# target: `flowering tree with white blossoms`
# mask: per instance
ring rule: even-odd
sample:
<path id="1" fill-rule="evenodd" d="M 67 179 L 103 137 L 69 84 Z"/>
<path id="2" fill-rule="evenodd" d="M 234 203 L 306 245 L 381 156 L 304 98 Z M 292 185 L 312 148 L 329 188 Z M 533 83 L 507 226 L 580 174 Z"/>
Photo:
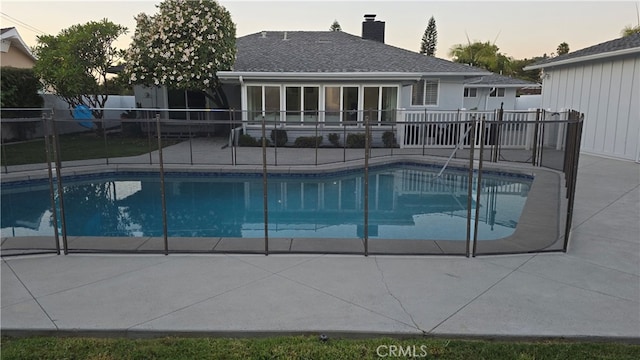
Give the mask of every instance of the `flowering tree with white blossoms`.
<path id="1" fill-rule="evenodd" d="M 228 103 L 216 74 L 218 70 L 230 70 L 235 60 L 236 48 L 235 43 L 236 29 L 229 12 L 214 0 L 166 0 L 156 6 L 160 12 L 152 16 L 141 13 L 136 18 L 137 24 L 133 40 L 127 52 L 125 70 L 129 77 L 130 83 L 151 86 L 164 86 L 168 88 L 201 91 L 218 106 L 228 108 Z"/>

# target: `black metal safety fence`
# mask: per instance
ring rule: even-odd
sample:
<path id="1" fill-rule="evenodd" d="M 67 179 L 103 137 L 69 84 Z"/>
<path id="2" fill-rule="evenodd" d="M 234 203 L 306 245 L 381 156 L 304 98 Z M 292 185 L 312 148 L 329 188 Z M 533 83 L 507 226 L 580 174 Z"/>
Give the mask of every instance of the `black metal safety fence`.
<path id="1" fill-rule="evenodd" d="M 331 114 L 316 112 L 292 119 L 286 112 L 266 114 L 214 109 L 104 109 L 102 120 L 67 110 L 37 109 L 2 109 L 2 255 L 87 252 L 184 253 L 263 253 L 442 254 L 469 256 L 567 250 L 570 235 L 583 116 L 575 111 L 555 113 L 538 110 L 525 112 L 431 111 L 365 111 Z M 440 225 L 446 228 L 452 220 L 461 220 L 464 228 L 456 237 L 426 226 L 424 236 L 406 236 L 401 227 L 423 221 L 423 217 L 447 214 Z M 534 181 L 509 183 L 497 175 L 505 173 Z M 383 164 L 404 164 L 394 174 L 382 173 Z M 344 220 L 342 226 L 329 223 L 331 216 Z M 419 208 L 417 215 L 405 212 L 410 208 Z M 522 212 L 509 206 L 521 206 Z"/>

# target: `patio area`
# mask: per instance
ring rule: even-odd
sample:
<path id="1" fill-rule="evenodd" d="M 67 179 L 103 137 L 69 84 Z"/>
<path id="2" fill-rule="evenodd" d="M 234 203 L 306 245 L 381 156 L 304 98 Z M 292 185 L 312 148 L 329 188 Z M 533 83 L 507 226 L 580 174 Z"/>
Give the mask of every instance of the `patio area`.
<path id="1" fill-rule="evenodd" d="M 640 342 L 640 225 L 640 164 L 583 155 L 580 159 L 572 236 L 568 253 L 476 257 L 471 259 L 458 257 L 301 255 L 98 255 L 78 254 L 63 256 L 48 255 L 8 258 L 2 260 L 1 331 L 7 335 L 56 333 L 61 334 L 93 334 L 121 336 L 208 335 L 238 336 L 286 333 L 323 333 L 348 336 L 387 334 L 478 337 L 533 337 L 604 338 Z"/>

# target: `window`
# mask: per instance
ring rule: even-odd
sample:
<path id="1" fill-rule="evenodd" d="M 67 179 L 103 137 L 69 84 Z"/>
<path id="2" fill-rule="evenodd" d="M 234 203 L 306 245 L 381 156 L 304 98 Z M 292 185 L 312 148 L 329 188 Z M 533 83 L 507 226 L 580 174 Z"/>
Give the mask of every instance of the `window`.
<path id="1" fill-rule="evenodd" d="M 271 121 L 279 119 L 280 105 L 280 86 L 247 86 L 247 100 L 248 120 L 261 120 L 263 115 L 264 115 L 266 119 Z"/>
<path id="2" fill-rule="evenodd" d="M 288 123 L 301 123 L 307 121 L 312 125 L 316 122 L 319 108 L 319 87 L 310 86 L 312 87 L 287 86 L 285 90 L 285 99 L 286 121 Z"/>
<path id="3" fill-rule="evenodd" d="M 474 98 L 477 97 L 477 88 L 465 88 L 464 91 L 464 97 Z"/>
<path id="4" fill-rule="evenodd" d="M 316 123 L 318 119 L 319 101 L 319 87 L 305 87 L 303 92 L 304 96 L 304 121 L 312 124 Z"/>
<path id="5" fill-rule="evenodd" d="M 300 87 L 286 87 L 285 93 L 285 97 L 286 123 L 291 124 L 296 123 L 300 123 L 302 119 L 301 116 L 301 98 L 302 93 Z"/>
<path id="6" fill-rule="evenodd" d="M 330 124 L 340 124 L 340 87 L 331 87 L 327 86 L 325 89 L 325 115 L 324 119 L 325 123 Z"/>
<path id="7" fill-rule="evenodd" d="M 358 117 L 358 87 L 343 87 L 343 122 L 353 122 L 357 121 Z"/>
<path id="8" fill-rule="evenodd" d="M 433 106 L 438 104 L 438 96 L 439 80 L 420 80 L 417 84 L 413 85 L 412 90 L 412 105 L 423 106 Z"/>
<path id="9" fill-rule="evenodd" d="M 262 102 L 262 86 L 247 86 L 247 100 L 248 120 L 258 120 L 261 118 L 263 109 Z"/>
<path id="10" fill-rule="evenodd" d="M 379 87 L 364 87 L 364 105 L 363 109 L 365 112 L 365 116 L 369 116 L 369 123 L 376 123 L 378 120 L 379 98 Z"/>
<path id="11" fill-rule="evenodd" d="M 397 107 L 397 87 L 389 87 L 378 86 L 374 87 L 364 87 L 364 106 L 365 116 L 370 116 L 370 123 L 385 122 L 391 122 L 395 117 L 395 111 Z"/>
<path id="12" fill-rule="evenodd" d="M 492 88 L 492 89 L 489 96 L 492 97 L 504 97 L 505 95 L 505 88 Z"/>
<path id="13" fill-rule="evenodd" d="M 380 109 L 382 110 L 381 119 L 382 122 L 392 122 L 395 118 L 395 111 L 397 108 L 397 95 L 398 87 L 382 87 L 382 103 Z"/>

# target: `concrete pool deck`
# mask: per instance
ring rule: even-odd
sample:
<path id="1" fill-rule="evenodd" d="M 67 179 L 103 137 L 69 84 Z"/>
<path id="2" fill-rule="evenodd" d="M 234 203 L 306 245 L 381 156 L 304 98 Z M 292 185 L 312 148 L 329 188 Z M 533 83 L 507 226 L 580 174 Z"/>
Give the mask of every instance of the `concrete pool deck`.
<path id="1" fill-rule="evenodd" d="M 240 336 L 256 334 L 323 333 L 350 336 L 378 334 L 483 337 L 563 337 L 612 338 L 640 342 L 640 164 L 582 155 L 578 177 L 572 237 L 568 253 L 490 256 L 478 258 L 418 256 L 263 255 L 49 255 L 3 258 L 1 266 L 1 310 L 0 328 L 3 334 L 70 333 L 130 336 L 157 336 L 171 334 L 195 334 Z"/>

